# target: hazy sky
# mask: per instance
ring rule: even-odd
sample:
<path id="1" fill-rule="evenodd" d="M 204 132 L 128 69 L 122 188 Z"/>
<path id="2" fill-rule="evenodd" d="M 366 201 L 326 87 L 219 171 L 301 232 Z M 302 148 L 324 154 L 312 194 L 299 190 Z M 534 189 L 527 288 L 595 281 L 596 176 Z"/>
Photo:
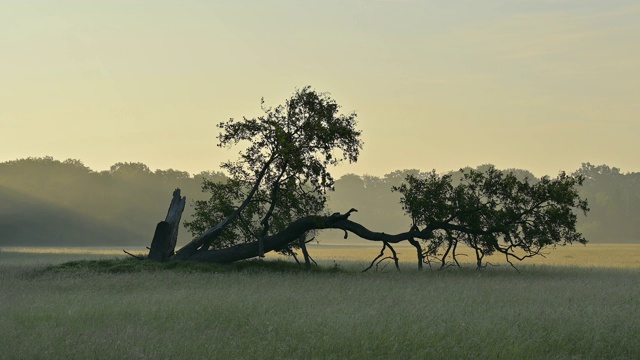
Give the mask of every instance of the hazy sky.
<path id="1" fill-rule="evenodd" d="M 193 172 L 216 169 L 221 161 L 235 157 L 236 152 L 216 148 L 217 122 L 260 114 L 260 97 L 270 105 L 278 105 L 304 84 L 332 94 L 346 113 L 357 111 L 365 145 L 359 164 L 339 166 L 333 173 L 381 174 L 404 168 L 445 171 L 491 162 L 501 168 L 525 168 L 539 175 L 576 170 L 581 162 L 604 163 L 630 171 L 640 171 L 640 3 L 636 0 L 504 0 L 431 1 L 423 0 L 224 1 L 4 0 L 0 1 L 0 161 L 33 156 L 80 159 L 97 171 L 121 161 L 140 161 L 154 168 L 171 168 Z"/>

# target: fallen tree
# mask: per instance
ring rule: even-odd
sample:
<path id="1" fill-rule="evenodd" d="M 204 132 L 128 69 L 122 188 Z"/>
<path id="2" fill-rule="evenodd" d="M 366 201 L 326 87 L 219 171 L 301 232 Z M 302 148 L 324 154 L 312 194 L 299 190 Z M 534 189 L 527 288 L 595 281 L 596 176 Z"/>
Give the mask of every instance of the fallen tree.
<path id="1" fill-rule="evenodd" d="M 441 268 L 445 267 L 447 255 L 455 261 L 458 242 L 462 242 L 476 251 L 477 268 L 484 267 L 483 258 L 496 252 L 504 255 L 507 262 L 513 266 L 511 259 L 521 260 L 535 256 L 541 256 L 544 248 L 576 242 L 586 244 L 587 240 L 576 230 L 576 217 L 572 208 L 588 211 L 587 203 L 578 196 L 575 186 L 581 184 L 582 180 L 562 173 L 555 179 L 545 178 L 532 184 L 526 179 L 520 182 L 510 173 L 504 174 L 492 168 L 485 173 L 470 171 L 463 176 L 465 180 L 456 186 L 452 185 L 450 176 L 439 176 L 432 172 L 421 178 L 409 176 L 406 183 L 394 190 L 404 193 L 402 202 L 407 213 L 411 214 L 414 222 L 409 231 L 396 234 L 372 231 L 359 223 L 349 220 L 349 216 L 358 210 L 352 209 L 343 214 L 337 213 L 330 215 L 310 215 L 296 219 L 280 231 L 259 240 L 249 241 L 218 249 L 208 247 L 221 233 L 221 227 L 214 227 L 185 246 L 173 256 L 162 260 L 188 260 L 221 263 L 228 263 L 260 256 L 261 252 L 280 251 L 294 245 L 309 232 L 334 229 L 343 231 L 345 240 L 349 232 L 363 239 L 382 243 L 383 247 L 379 256 L 375 258 L 371 266 L 382 257 L 387 247 L 392 253 L 390 257 L 398 268 L 398 258 L 392 245 L 406 241 L 416 248 L 418 268 L 430 257 L 439 257 Z M 173 200 L 168 213 L 176 213 L 172 209 L 177 203 Z"/>
<path id="2" fill-rule="evenodd" d="M 158 225 L 148 258 L 158 261 L 185 260 L 226 263 L 262 256 L 270 250 L 295 256 L 297 249 L 302 249 L 306 265 L 310 267 L 305 241 L 307 234 L 332 229 L 343 231 L 345 239 L 351 233 L 361 238 L 383 244 L 381 253 L 370 265 L 390 257 L 399 268 L 397 255 L 392 244 L 406 241 L 415 247 L 418 268 L 436 258 L 443 267 L 457 262 L 456 253 L 459 242 L 475 250 L 477 268 L 485 267 L 484 256 L 501 253 L 508 263 L 541 255 L 544 248 L 576 242 L 586 244 L 586 240 L 576 229 L 575 209 L 588 212 L 587 202 L 579 197 L 576 188 L 584 181 L 581 176 L 574 177 L 561 173 L 557 178 L 519 179 L 514 175 L 490 168 L 484 172 L 469 170 L 462 172 L 463 178 L 455 181 L 450 175 L 439 175 L 434 172 L 409 175 L 401 186 L 392 189 L 402 194 L 401 205 L 411 220 L 407 232 L 396 234 L 372 231 L 348 218 L 356 209 L 330 215 L 325 213 L 326 193 L 333 188 L 334 180 L 326 168 L 345 160 L 355 162 L 361 149 L 360 132 L 355 129 L 355 115 L 338 115 L 338 105 L 326 94 L 322 94 L 305 87 L 294 94 L 284 105 L 273 108 L 263 107 L 265 116 L 236 122 L 232 119 L 220 124 L 219 147 L 246 142 L 250 144 L 236 161 L 223 163 L 222 167 L 229 173 L 229 180 L 223 183 L 204 180 L 203 190 L 212 193 L 209 200 L 195 202 L 195 217 L 184 225 L 197 237 L 174 253 L 175 235 L 184 203 L 179 190 L 175 192 L 166 220 Z M 388 248 L 391 256 L 383 257 Z"/>

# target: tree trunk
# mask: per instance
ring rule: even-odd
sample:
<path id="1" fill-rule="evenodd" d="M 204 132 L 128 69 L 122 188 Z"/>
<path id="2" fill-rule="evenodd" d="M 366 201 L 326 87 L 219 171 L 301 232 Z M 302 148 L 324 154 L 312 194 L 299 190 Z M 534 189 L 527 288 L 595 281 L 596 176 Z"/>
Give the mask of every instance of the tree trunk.
<path id="1" fill-rule="evenodd" d="M 241 210 L 243 205 L 231 215 L 217 225 L 186 245 L 174 254 L 175 244 L 181 215 L 186 201 L 184 197 L 180 198 L 180 190 L 175 189 L 167 217 L 167 221 L 160 222 L 156 228 L 149 255 L 149 259 L 157 261 L 178 260 L 188 260 L 218 263 L 227 263 L 257 257 L 261 254 L 259 241 L 240 244 L 223 249 L 208 249 L 208 245 Z M 386 242 L 388 244 L 401 242 L 414 238 L 426 239 L 430 237 L 433 229 L 429 227 L 422 230 L 414 228 L 407 232 L 398 234 L 388 234 L 381 232 L 374 232 L 355 222 L 348 220 L 351 213 L 358 210 L 352 209 L 343 214 L 337 213 L 330 216 L 322 216 L 316 215 L 303 217 L 296 220 L 280 232 L 263 238 L 264 253 L 280 250 L 294 241 L 298 241 L 308 232 L 312 230 L 331 229 L 339 229 L 344 231 L 346 240 L 348 231 L 366 240 Z"/>
<path id="2" fill-rule="evenodd" d="M 177 241 L 179 228 L 180 226 L 181 216 L 184 210 L 186 202 L 186 197 L 181 197 L 181 192 L 179 188 L 176 188 L 173 193 L 172 198 L 169 209 L 166 216 L 165 221 L 171 225 L 170 243 L 166 250 L 165 255 L 166 259 L 167 259 L 174 255 Z"/>
<path id="3" fill-rule="evenodd" d="M 241 214 L 241 213 L 249 204 L 253 199 L 254 194 L 256 193 L 262 180 L 271 164 L 276 159 L 273 157 L 266 162 L 258 175 L 257 179 L 247 197 L 237 209 L 215 226 L 209 229 L 197 238 L 181 248 L 173 257 L 174 260 L 184 260 L 188 259 L 193 255 L 200 251 L 206 250 L 217 236 L 223 231 L 225 227 Z"/>
<path id="4" fill-rule="evenodd" d="M 309 254 L 306 247 L 306 234 L 307 233 L 303 234 L 299 237 L 299 245 L 303 254 L 304 259 L 305 263 L 305 267 L 307 271 L 311 271 L 311 263 Z"/>
<path id="5" fill-rule="evenodd" d="M 180 197 L 180 188 L 176 188 L 173 193 L 172 200 L 169 207 L 165 221 L 159 222 L 156 228 L 150 249 L 148 257 L 150 260 L 163 262 L 168 260 L 174 255 L 180 223 L 181 216 L 186 204 L 186 197 Z"/>
<path id="6" fill-rule="evenodd" d="M 160 221 L 157 225 L 151 245 L 148 257 L 149 260 L 161 262 L 167 261 L 169 257 L 165 255 L 168 253 L 168 249 L 170 246 L 172 229 L 171 224 L 165 221 Z"/>
<path id="7" fill-rule="evenodd" d="M 329 216 L 307 216 L 296 220 L 287 227 L 278 233 L 264 238 L 264 252 L 276 251 L 295 241 L 299 241 L 300 236 L 307 232 L 312 230 L 331 229 L 339 229 L 345 231 L 345 239 L 347 231 L 367 240 L 391 243 L 397 243 L 408 240 L 410 237 L 425 238 L 429 237 L 432 230 L 426 229 L 419 231 L 411 231 L 393 235 L 380 232 L 372 232 L 363 226 L 348 219 L 350 212 L 343 214 L 336 214 Z M 240 244 L 223 249 L 203 250 L 193 254 L 185 260 L 220 263 L 230 263 L 236 261 L 252 258 L 259 256 L 259 241 Z"/>

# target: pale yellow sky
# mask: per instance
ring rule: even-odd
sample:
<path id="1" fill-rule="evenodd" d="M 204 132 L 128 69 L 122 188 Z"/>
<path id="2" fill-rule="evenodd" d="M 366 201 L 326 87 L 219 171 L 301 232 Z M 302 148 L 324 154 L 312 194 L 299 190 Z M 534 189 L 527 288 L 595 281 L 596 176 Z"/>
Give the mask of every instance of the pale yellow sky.
<path id="1" fill-rule="evenodd" d="M 604 163 L 630 171 L 640 171 L 640 4 L 636 1 L 601 0 L 423 1 L 401 0 L 249 1 L 51 1 L 3 0 L 0 4 L 0 161 L 47 154 L 59 159 L 76 158 L 97 171 L 121 161 L 140 161 L 154 168 L 172 168 L 192 172 L 217 169 L 220 162 L 235 157 L 235 152 L 216 148 L 217 123 L 232 117 L 258 116 L 261 96 L 270 105 L 280 104 L 297 88 L 307 85 L 330 92 L 346 112 L 357 111 L 365 145 L 359 164 L 339 166 L 333 174 L 355 173 L 381 175 L 397 169 L 411 168 L 444 171 L 491 162 L 501 168 L 525 168 L 539 175 L 576 170 L 581 162 Z"/>

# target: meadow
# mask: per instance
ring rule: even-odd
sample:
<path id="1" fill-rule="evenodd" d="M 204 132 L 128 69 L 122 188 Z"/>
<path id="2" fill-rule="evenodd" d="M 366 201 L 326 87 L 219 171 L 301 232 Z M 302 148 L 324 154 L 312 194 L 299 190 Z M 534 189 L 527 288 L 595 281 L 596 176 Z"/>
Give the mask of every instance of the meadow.
<path id="1" fill-rule="evenodd" d="M 360 272 L 379 251 L 378 247 L 334 245 L 309 247 L 323 269 L 307 273 L 292 266 L 254 266 L 230 268 L 180 267 L 127 271 L 134 259 L 104 260 L 110 267 L 101 272 L 84 265 L 90 262 L 77 262 L 74 266 L 50 268 L 54 264 L 83 259 L 111 259 L 122 256 L 115 250 L 41 249 L 0 249 L 0 347 L 3 359 L 131 359 L 135 358 L 276 359 L 639 359 L 640 353 L 640 245 L 594 245 L 559 248 L 544 257 L 518 265 L 519 272 L 504 264 L 478 271 L 471 265 L 439 271 L 416 271 L 411 248 L 399 248 L 402 271 L 396 271 L 389 266 L 365 273 Z M 277 264 L 277 257 L 264 261 Z"/>

